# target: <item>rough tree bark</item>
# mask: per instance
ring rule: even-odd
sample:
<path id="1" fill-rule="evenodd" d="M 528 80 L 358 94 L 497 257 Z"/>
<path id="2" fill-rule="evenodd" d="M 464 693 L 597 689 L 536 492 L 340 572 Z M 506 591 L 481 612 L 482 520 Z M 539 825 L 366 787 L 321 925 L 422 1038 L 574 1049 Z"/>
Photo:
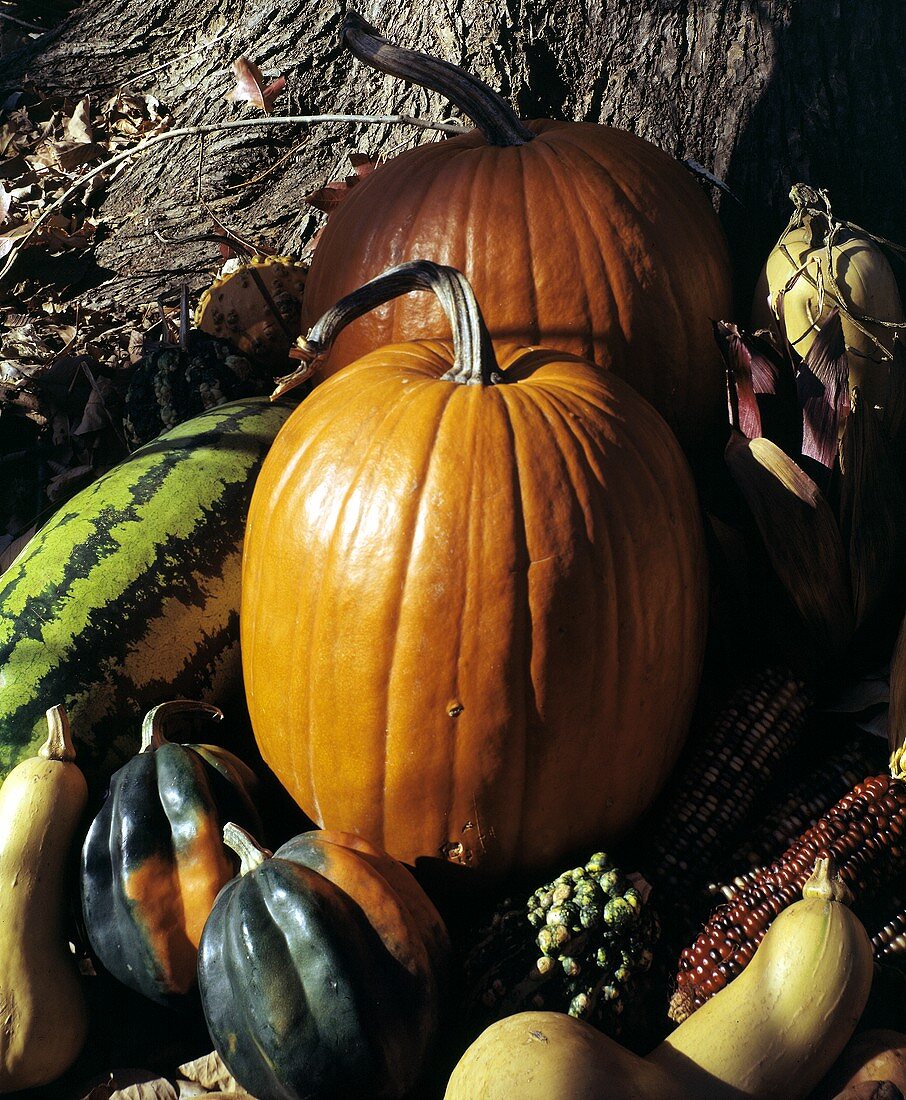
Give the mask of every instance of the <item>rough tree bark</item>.
<path id="1" fill-rule="evenodd" d="M 836 212 L 880 234 L 906 242 L 906 57 L 896 44 L 906 40 L 906 6 L 899 0 L 499 0 L 491 5 L 483 0 L 362 0 L 360 11 L 391 38 L 467 66 L 513 99 L 522 114 L 593 120 L 631 129 L 683 159 L 692 157 L 729 183 L 739 202 L 714 193 L 736 258 L 741 303 L 748 299 L 757 263 L 787 220 L 789 186 L 798 179 L 829 190 Z M 277 103 L 280 113 L 404 112 L 442 119 L 451 109 L 438 97 L 367 70 L 338 45 L 343 4 L 310 0 L 86 0 L 58 29 L 4 64 L 0 84 L 8 92 L 27 76 L 44 89 L 106 95 L 124 86 L 158 96 L 172 111 L 176 126 L 240 117 L 244 109 L 226 102 L 232 59 L 244 53 L 268 74 L 285 73 L 288 91 Z M 302 202 L 306 192 L 347 172 L 349 151 L 386 154 L 403 144 L 440 138 L 412 129 L 323 125 L 312 128 L 239 131 L 208 138 L 200 158 L 197 138 L 158 147 L 113 182 L 101 211 L 108 230 L 96 250 L 96 279 L 116 299 L 149 300 L 173 290 L 183 278 L 200 287 L 218 264 L 216 248 L 210 244 L 162 245 L 153 233 L 186 235 L 211 228 L 196 198 L 200 171 L 202 195 L 229 226 L 291 254 L 302 254 L 320 217 Z"/>

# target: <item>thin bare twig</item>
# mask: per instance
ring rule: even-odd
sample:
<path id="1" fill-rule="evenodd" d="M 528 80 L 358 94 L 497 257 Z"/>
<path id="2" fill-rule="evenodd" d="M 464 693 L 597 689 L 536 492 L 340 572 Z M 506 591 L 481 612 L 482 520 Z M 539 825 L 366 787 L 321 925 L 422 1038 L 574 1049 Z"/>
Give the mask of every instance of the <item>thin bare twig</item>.
<path id="1" fill-rule="evenodd" d="M 0 12 L 0 19 L 19 25 L 31 30 L 42 32 L 46 32 L 48 28 L 14 17 L 3 12 Z"/>
<path id="2" fill-rule="evenodd" d="M 212 40 L 203 43 L 191 50 L 178 56 L 167 62 L 142 72 L 121 83 L 120 87 L 127 87 L 142 80 L 147 77 L 170 68 L 182 61 L 188 59 L 196 54 L 210 50 L 225 34 L 222 29 Z"/>
<path id="3" fill-rule="evenodd" d="M 0 282 L 9 273 L 23 247 L 49 217 L 91 180 L 102 173 L 166 141 L 184 137 L 195 137 L 223 131 L 272 125 L 309 124 L 328 122 L 385 125 L 410 125 L 424 129 L 459 134 L 468 132 L 469 128 L 459 125 L 432 121 L 405 115 L 388 115 L 384 116 L 330 114 L 303 116 L 271 116 L 178 128 L 151 136 L 133 147 L 113 156 L 79 177 L 68 189 L 45 209 L 26 234 L 16 243 L 0 273 Z"/>

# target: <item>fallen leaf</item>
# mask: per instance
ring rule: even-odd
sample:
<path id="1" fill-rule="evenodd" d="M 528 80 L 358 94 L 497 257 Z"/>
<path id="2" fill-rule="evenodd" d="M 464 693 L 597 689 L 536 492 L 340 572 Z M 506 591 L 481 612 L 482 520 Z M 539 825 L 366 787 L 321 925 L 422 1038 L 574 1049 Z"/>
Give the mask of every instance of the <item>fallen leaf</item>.
<path id="1" fill-rule="evenodd" d="M 83 464 L 65 470 L 49 480 L 46 487 L 46 495 L 51 502 L 55 502 L 69 495 L 76 489 L 87 483 L 95 469 L 89 464 Z"/>
<path id="2" fill-rule="evenodd" d="M 64 128 L 64 139 L 80 144 L 94 144 L 92 128 L 90 109 L 90 98 L 86 96 L 78 102 Z"/>
<path id="3" fill-rule="evenodd" d="M 200 1084 L 206 1088 L 216 1090 L 233 1092 L 242 1090 L 242 1086 L 233 1078 L 225 1064 L 217 1052 L 213 1050 L 211 1053 L 178 1067 L 178 1072 L 188 1080 Z"/>
<path id="4" fill-rule="evenodd" d="M 0 541 L 0 574 L 4 573 L 14 562 L 18 556 L 37 531 L 37 525 L 33 525 L 17 537 L 4 536 Z"/>
<path id="5" fill-rule="evenodd" d="M 0 183 L 0 226 L 7 220 L 12 201 L 12 197 Z"/>
<path id="6" fill-rule="evenodd" d="M 111 1094 L 110 1100 L 179 1100 L 178 1094 L 175 1088 L 167 1079 L 159 1078 L 153 1081 L 137 1083 L 118 1090 Z"/>
<path id="7" fill-rule="evenodd" d="M 179 1100 L 178 1094 L 174 1086 L 170 1081 L 143 1070 L 113 1070 L 105 1080 L 95 1085 L 83 1096 L 82 1100 Z"/>
<path id="8" fill-rule="evenodd" d="M 373 159 L 362 153 L 353 153 L 348 157 L 353 167 L 353 173 L 340 180 L 331 181 L 322 187 L 304 196 L 305 202 L 328 215 L 333 212 L 348 195 L 349 191 L 358 183 L 371 174 L 380 163 L 380 159 Z"/>
<path id="9" fill-rule="evenodd" d="M 258 66 L 245 57 L 240 55 L 233 63 L 232 69 L 236 79 L 236 87 L 228 94 L 227 99 L 234 102 L 247 102 L 261 109 L 266 113 L 270 113 L 273 101 L 285 87 L 285 79 L 282 75 L 265 87 L 263 76 Z"/>

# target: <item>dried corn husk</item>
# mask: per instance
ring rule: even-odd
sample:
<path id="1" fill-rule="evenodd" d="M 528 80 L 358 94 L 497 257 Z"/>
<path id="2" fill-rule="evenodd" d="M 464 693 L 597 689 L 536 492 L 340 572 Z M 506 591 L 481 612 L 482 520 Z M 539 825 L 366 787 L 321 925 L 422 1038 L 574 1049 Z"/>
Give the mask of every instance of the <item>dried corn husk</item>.
<path id="1" fill-rule="evenodd" d="M 772 565 L 819 651 L 835 664 L 842 656 L 852 637 L 854 623 L 847 563 L 839 530 L 830 506 L 816 484 L 790 457 L 771 441 L 763 438 L 747 440 L 740 432 L 733 430 L 724 455 L 730 472 L 743 495 L 760 532 Z"/>

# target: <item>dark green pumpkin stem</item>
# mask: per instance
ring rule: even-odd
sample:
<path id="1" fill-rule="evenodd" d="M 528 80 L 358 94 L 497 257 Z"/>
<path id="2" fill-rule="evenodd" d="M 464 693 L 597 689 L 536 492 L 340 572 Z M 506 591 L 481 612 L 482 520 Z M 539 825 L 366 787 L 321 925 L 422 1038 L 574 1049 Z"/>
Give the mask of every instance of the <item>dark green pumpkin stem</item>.
<path id="1" fill-rule="evenodd" d="M 218 707 L 205 702 L 183 699 L 175 699 L 159 704 L 147 712 L 142 723 L 142 728 L 140 753 L 153 751 L 168 742 L 163 733 L 163 724 L 174 715 L 187 712 L 205 714 L 218 721 L 223 720 L 223 713 Z"/>
<path id="2" fill-rule="evenodd" d="M 308 362 L 306 367 L 278 381 L 276 397 L 309 375 L 314 360 L 327 354 L 335 340 L 344 327 L 371 310 L 406 293 L 422 289 L 434 293 L 449 320 L 452 332 L 454 356 L 453 367 L 442 376 L 442 380 L 469 385 L 490 385 L 503 381 L 486 324 L 470 284 L 463 274 L 455 269 L 426 260 L 414 260 L 389 269 L 343 298 L 323 315 L 297 344 L 296 356 Z"/>
<path id="3" fill-rule="evenodd" d="M 76 753 L 71 734 L 69 719 L 65 709 L 62 705 L 56 705 L 46 710 L 46 718 L 48 726 L 48 737 L 39 749 L 37 755 L 44 759 L 65 762 L 75 761 Z"/>
<path id="4" fill-rule="evenodd" d="M 451 63 L 395 45 L 379 35 L 375 28 L 354 11 L 348 11 L 345 17 L 342 30 L 342 39 L 357 58 L 377 70 L 441 93 L 460 109 L 482 132 L 490 145 L 507 146 L 524 144 L 535 137 L 506 102 L 484 82 Z"/>
<path id="5" fill-rule="evenodd" d="M 223 838 L 225 845 L 231 849 L 240 859 L 240 875 L 244 875 L 262 865 L 273 853 L 259 844 L 246 830 L 232 822 L 227 822 L 223 829 Z"/>

